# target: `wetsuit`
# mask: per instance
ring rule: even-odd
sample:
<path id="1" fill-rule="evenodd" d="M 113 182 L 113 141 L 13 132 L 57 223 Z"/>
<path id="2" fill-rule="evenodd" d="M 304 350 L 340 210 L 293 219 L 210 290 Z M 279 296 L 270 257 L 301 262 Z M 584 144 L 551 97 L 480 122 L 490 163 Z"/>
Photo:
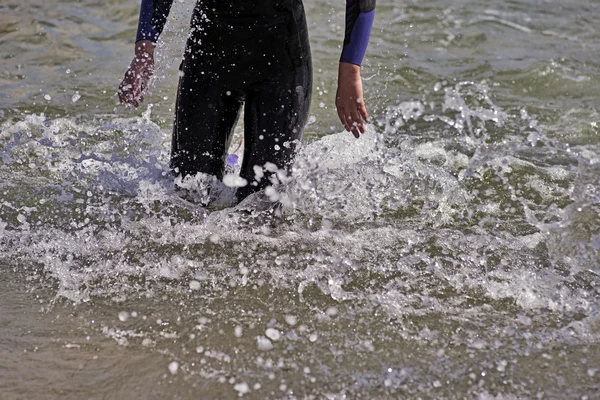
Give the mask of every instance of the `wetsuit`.
<path id="1" fill-rule="evenodd" d="M 185 176 L 201 172 L 222 178 L 227 152 L 242 104 L 244 104 L 244 154 L 240 174 L 249 183 L 236 191 L 239 200 L 270 184 L 275 168 L 289 170 L 297 147 L 301 139 L 310 104 L 312 84 L 311 56 L 302 0 L 200 0 L 193 11 L 190 32 L 181 66 L 172 144 L 171 166 L 175 173 Z M 364 56 L 373 20 L 375 0 L 346 0 L 346 27 L 343 50 L 340 61 L 360 65 Z M 163 28 L 173 0 L 142 0 L 137 40 L 150 40 L 156 42 Z"/>

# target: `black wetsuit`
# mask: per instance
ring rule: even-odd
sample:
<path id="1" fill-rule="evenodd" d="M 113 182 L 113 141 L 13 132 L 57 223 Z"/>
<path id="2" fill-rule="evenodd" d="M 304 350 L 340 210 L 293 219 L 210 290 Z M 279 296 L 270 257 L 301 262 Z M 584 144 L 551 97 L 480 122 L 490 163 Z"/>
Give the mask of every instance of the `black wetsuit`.
<path id="1" fill-rule="evenodd" d="M 257 190 L 271 184 L 271 178 L 277 169 L 289 170 L 297 147 L 300 142 L 310 106 L 312 83 L 311 55 L 302 0 L 200 0 L 194 9 L 179 82 L 172 146 L 171 166 L 176 174 L 193 175 L 201 172 L 222 178 L 228 149 L 241 107 L 244 103 L 244 153 L 240 176 L 248 181 L 247 185 L 238 189 L 237 196 L 240 200 Z M 346 19 L 346 32 L 341 60 L 360 65 L 365 52 L 373 20 L 375 0 L 347 0 Z M 143 0 L 137 39 L 156 41 L 162 30 L 173 0 Z"/>

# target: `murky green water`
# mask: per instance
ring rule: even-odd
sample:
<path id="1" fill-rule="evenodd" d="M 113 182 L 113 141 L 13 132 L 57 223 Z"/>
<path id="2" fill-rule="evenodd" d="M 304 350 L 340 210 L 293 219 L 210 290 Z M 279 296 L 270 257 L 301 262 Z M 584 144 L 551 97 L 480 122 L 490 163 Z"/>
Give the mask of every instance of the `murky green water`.
<path id="1" fill-rule="evenodd" d="M 600 229 L 599 150 L 600 34 L 597 22 L 600 4 L 593 1 L 379 1 L 375 26 L 363 74 L 372 127 L 360 141 L 341 131 L 333 104 L 339 47 L 343 31 L 343 2 L 306 1 L 315 71 L 312 117 L 291 181 L 272 194 L 284 201 L 283 213 L 244 212 L 238 207 L 210 212 L 178 198 L 168 175 L 168 155 L 177 70 L 193 2 L 177 1 L 158 50 L 159 71 L 144 108 L 132 112 L 116 104 L 115 92 L 131 56 L 139 7 L 136 1 L 55 1 L 0 2 L 0 399 L 61 398 L 288 399 L 353 398 L 595 399 L 600 391 Z M 258 207 L 259 199 L 249 199 L 248 205 Z"/>

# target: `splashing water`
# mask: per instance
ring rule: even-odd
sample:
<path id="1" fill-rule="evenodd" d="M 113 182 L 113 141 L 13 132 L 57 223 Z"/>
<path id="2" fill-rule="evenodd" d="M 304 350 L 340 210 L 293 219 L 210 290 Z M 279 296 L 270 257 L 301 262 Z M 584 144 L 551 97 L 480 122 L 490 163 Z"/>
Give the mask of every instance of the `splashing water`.
<path id="1" fill-rule="evenodd" d="M 598 273 L 575 253 L 561 254 L 551 244 L 562 242 L 569 227 L 575 175 L 568 165 L 539 166 L 518 155 L 530 149 L 529 137 L 485 145 L 492 138 L 484 126 L 488 120 L 501 127 L 509 124 L 509 116 L 484 96 L 490 111 L 472 107 L 461 93 L 468 84 L 471 97 L 486 93 L 482 86 L 468 82 L 446 90 L 441 115 L 429 114 L 421 102 L 402 103 L 389 109 L 383 122 L 383 135 L 371 129 L 358 141 L 345 133 L 330 135 L 303 147 L 290 181 L 267 190 L 285 205 L 281 210 L 259 205 L 270 200 L 254 197 L 235 207 L 213 212 L 179 198 L 169 172 L 163 143 L 168 140 L 148 114 L 135 120 L 116 119 L 97 127 L 33 114 L 20 122 L 3 124 L 3 172 L 19 178 L 3 182 L 2 229 L 2 263 L 30 265 L 30 275 L 44 285 L 51 281 L 58 295 L 79 303 L 101 303 L 115 299 L 126 312 L 162 314 L 159 326 L 119 314 L 101 322 L 102 333 L 123 346 L 160 348 L 176 360 L 168 363 L 169 374 L 221 378 L 234 374 L 228 381 L 240 395 L 264 387 L 272 386 L 259 377 L 268 372 L 282 377 L 291 391 L 296 382 L 326 382 L 305 371 L 326 371 L 350 378 L 355 374 L 338 362 L 345 358 L 362 367 L 353 391 L 376 394 L 379 386 L 392 393 L 414 390 L 412 384 L 428 385 L 434 393 L 445 393 L 441 379 L 466 355 L 477 361 L 484 351 L 499 354 L 491 366 L 499 379 L 507 369 L 520 370 L 526 362 L 523 354 L 552 345 L 594 346 L 598 338 Z M 392 340 L 432 347 L 431 360 L 406 369 L 397 352 L 412 354 L 404 344 L 394 348 L 379 370 L 374 363 Z M 448 127 L 433 141 L 423 141 L 421 136 L 399 135 L 408 124 L 430 123 L 438 120 Z M 214 330 L 230 330 L 240 339 L 233 344 L 211 337 Z M 175 326 L 167 305 L 155 306 L 161 298 L 181 306 Z M 248 375 L 237 363 L 256 362 L 259 369 Z M 474 377 L 449 381 L 454 385 L 477 386 Z M 441 359 L 441 370 L 425 373 L 426 364 Z M 183 350 L 203 346 L 200 360 Z M 299 327 L 285 322 L 289 313 L 303 321 Z M 345 326 L 364 320 L 350 336 Z M 244 349 L 233 362 L 231 346 Z M 548 332 L 549 316 L 559 326 Z M 325 345 L 332 357 L 318 356 Z M 139 297 L 146 298 L 143 305 L 131 303 Z M 174 337 L 183 347 L 168 344 Z M 274 352 L 280 360 L 276 362 L 267 356 Z M 457 147 L 457 139 L 471 138 Z M 345 336 L 346 344 L 333 345 Z M 510 343 L 512 351 L 501 350 Z"/>
<path id="2" fill-rule="evenodd" d="M 5 315 L 0 317 L 0 334 L 17 344 L 2 353 L 15 369 L 0 367 L 6 383 L 0 383 L 0 391 L 13 395 L 26 373 L 36 372 L 28 393 L 60 393 L 69 398 L 98 392 L 107 397 L 197 397 L 201 390 L 206 397 L 287 398 L 592 398 L 600 388 L 600 301 L 597 110 L 588 108 L 588 87 L 598 88 L 600 73 L 594 63 L 579 64 L 599 38 L 593 24 L 570 35 L 554 35 L 561 25 L 546 28 L 543 20 L 513 6 L 481 4 L 395 4 L 383 2 L 375 53 L 364 69 L 366 97 L 373 99 L 372 124 L 359 140 L 332 127 L 336 112 L 326 108 L 335 77 L 315 74 L 316 113 L 290 176 L 278 171 L 278 184 L 233 206 L 241 149 L 230 148 L 228 175 L 221 183 L 206 175 L 174 180 L 169 169 L 170 114 L 161 84 L 170 78 L 159 76 L 153 89 L 163 100 L 147 107 L 140 117 L 118 117 L 100 100 L 90 100 L 90 87 L 61 91 L 46 87 L 36 95 L 46 108 L 31 106 L 19 115 L 3 110 L 0 119 L 0 259 Z M 325 21 L 313 36 L 316 70 L 330 70 L 331 34 L 342 28 Z M 60 115 L 52 108 L 63 96 L 70 107 L 103 106 L 102 112 Z M 81 382 L 94 382 L 77 393 L 47 372 L 67 370 Z M 548 60 L 558 36 L 569 42 L 564 59 Z M 178 50 L 164 41 L 162 67 L 165 72 Z M 530 41 L 533 61 L 515 52 L 514 43 Z M 320 2 L 306 6 L 308 15 L 334 15 Z M 182 16 L 175 10 L 170 25 L 179 41 L 186 35 L 176 20 Z M 578 89 L 579 103 L 561 97 L 560 88 Z M 68 79 L 83 79 L 85 67 L 71 65 Z M 407 49 L 407 67 L 397 65 L 397 48 Z M 132 19 L 138 6 L 116 11 Z M 215 200 L 218 206 L 208 209 L 198 204 Z M 180 197 L 180 187 L 192 192 L 192 198 Z M 34 339 L 18 332 L 41 332 Z M 563 7 L 588 7 L 577 2 Z"/>

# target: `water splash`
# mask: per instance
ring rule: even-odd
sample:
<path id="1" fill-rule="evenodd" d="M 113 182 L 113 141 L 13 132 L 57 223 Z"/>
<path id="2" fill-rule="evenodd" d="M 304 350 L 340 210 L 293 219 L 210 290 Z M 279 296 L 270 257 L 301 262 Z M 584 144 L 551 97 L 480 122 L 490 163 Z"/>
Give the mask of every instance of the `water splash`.
<path id="1" fill-rule="evenodd" d="M 344 133 L 330 135 L 302 147 L 291 177 L 280 174 L 280 183 L 234 207 L 211 211 L 179 197 L 176 187 L 196 188 L 201 195 L 206 176 L 173 182 L 168 169 L 167 135 L 145 115 L 134 119 L 113 119 L 96 124 L 33 115 L 2 125 L 2 188 L 4 195 L 0 210 L 0 243 L 3 263 L 22 265 L 35 283 L 52 284 L 57 295 L 78 303 L 117 302 L 120 310 L 100 324 L 103 334 L 121 345 L 160 349 L 171 357 L 166 369 L 173 376 L 200 376 L 227 382 L 238 393 L 270 384 L 232 365 L 233 352 L 228 346 L 205 335 L 231 325 L 231 336 L 243 342 L 242 362 L 257 362 L 264 374 L 284 374 L 287 368 L 331 371 L 332 365 L 319 355 L 324 344 L 335 358 L 355 354 L 359 363 L 365 361 L 359 376 L 347 369 L 339 373 L 362 382 L 354 389 L 370 391 L 382 384 L 388 390 L 410 390 L 412 378 L 434 391 L 444 389 L 440 379 L 463 356 L 476 358 L 485 349 L 499 354 L 493 368 L 499 373 L 512 366 L 505 360 L 523 355 L 521 349 L 509 354 L 494 348 L 496 342 L 511 341 L 527 351 L 551 342 L 579 346 L 596 342 L 598 337 L 598 280 L 593 271 L 578 264 L 587 250 L 564 253 L 566 233 L 575 224 L 573 204 L 594 203 L 594 190 L 574 191 L 576 177 L 566 164 L 546 165 L 530 158 L 531 134 L 519 137 L 510 131 L 526 120 L 530 132 L 537 132 L 536 143 L 554 144 L 530 115 L 520 112 L 516 118 L 498 108 L 481 88 L 469 84 L 446 89 L 441 109 L 414 100 L 389 111 L 379 132 L 371 127 L 359 141 Z M 380 342 L 392 340 L 436 348 L 427 360 L 443 360 L 440 372 L 432 374 L 413 364 L 412 371 L 392 363 L 379 371 L 372 363 Z M 153 303 L 169 299 L 155 318 L 122 318 L 123 312 L 149 317 Z M 310 367 L 297 358 L 298 352 L 281 353 L 284 346 L 293 346 L 310 356 Z M 350 340 L 344 327 L 361 318 L 365 322 Z M 201 364 L 187 352 L 186 347 L 202 348 Z M 465 350 L 439 349 L 439 344 L 450 340 Z M 282 357 L 281 364 L 256 354 L 249 349 Z M 169 313 L 168 305 L 187 304 L 184 312 Z M 305 372 L 299 382 L 317 380 L 312 372 Z M 139 297 L 146 299 L 146 312 L 133 302 Z M 287 324 L 291 312 L 304 323 Z M 173 337 L 185 343 L 183 350 L 172 346 Z M 339 337 L 347 337 L 347 345 L 334 344 Z M 379 333 L 370 332 L 371 324 L 381 325 Z M 558 328 L 550 328 L 548 318 L 558 321 Z M 234 188 L 223 185 L 222 189 L 232 196 Z M 241 380 L 227 381 L 229 374 L 236 374 Z M 429 130 L 410 128 L 430 123 Z M 449 130 L 435 130 L 439 122 Z M 462 90 L 475 90 L 465 98 Z M 285 297 L 287 306 L 276 301 Z"/>

